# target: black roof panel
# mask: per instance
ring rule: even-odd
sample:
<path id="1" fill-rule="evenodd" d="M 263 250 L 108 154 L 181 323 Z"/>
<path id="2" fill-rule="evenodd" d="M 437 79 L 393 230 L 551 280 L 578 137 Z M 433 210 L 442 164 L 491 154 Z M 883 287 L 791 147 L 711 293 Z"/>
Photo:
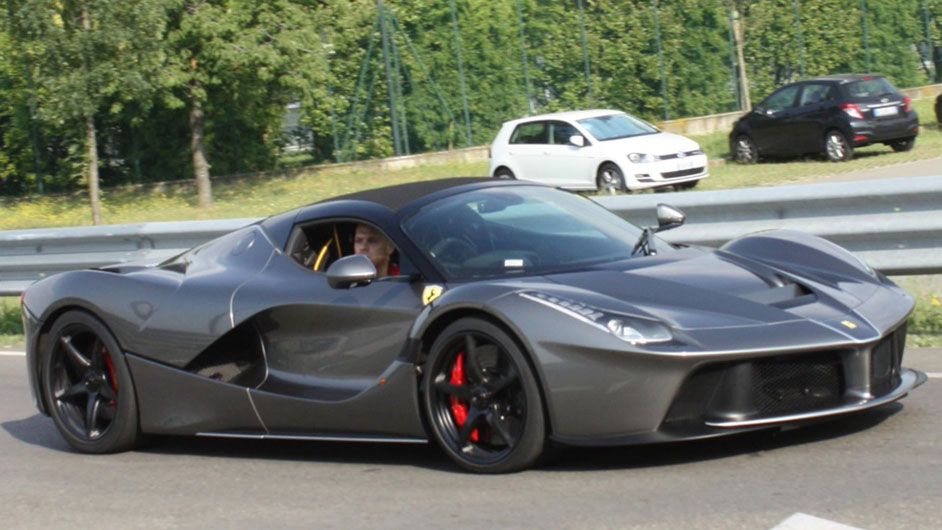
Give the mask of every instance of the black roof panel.
<path id="1" fill-rule="evenodd" d="M 455 177 L 442 179 L 407 183 L 379 188 L 360 191 L 323 200 L 315 204 L 346 200 L 355 200 L 371 202 L 384 206 L 394 211 L 398 210 L 415 199 L 437 192 L 451 188 L 469 184 L 488 182 L 496 182 L 492 177 Z"/>

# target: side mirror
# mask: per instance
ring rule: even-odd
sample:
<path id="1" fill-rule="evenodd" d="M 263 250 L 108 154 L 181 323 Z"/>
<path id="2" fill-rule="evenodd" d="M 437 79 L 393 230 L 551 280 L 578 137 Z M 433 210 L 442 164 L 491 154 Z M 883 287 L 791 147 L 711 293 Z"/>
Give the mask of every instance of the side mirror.
<path id="1" fill-rule="evenodd" d="M 658 204 L 656 209 L 658 225 L 656 232 L 660 232 L 679 227 L 684 224 L 686 218 L 684 213 L 679 209 L 666 204 Z"/>
<path id="2" fill-rule="evenodd" d="M 354 254 L 337 260 L 329 266 L 326 272 L 327 280 L 330 287 L 337 289 L 347 288 L 362 282 L 370 282 L 377 278 L 377 272 L 375 267 L 368 257 L 362 254 Z"/>
<path id="3" fill-rule="evenodd" d="M 578 134 L 574 134 L 569 137 L 569 144 L 579 147 L 585 147 L 585 139 L 582 135 Z"/>

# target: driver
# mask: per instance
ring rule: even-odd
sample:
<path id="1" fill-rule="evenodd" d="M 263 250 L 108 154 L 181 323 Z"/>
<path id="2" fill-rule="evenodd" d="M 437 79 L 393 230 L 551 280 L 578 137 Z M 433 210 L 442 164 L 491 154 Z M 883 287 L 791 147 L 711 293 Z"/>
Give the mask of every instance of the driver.
<path id="1" fill-rule="evenodd" d="M 358 223 L 355 229 L 353 245 L 355 254 L 364 254 L 369 258 L 376 268 L 378 278 L 384 277 L 388 275 L 398 275 L 399 271 L 397 266 L 390 263 L 390 258 L 395 250 L 395 247 L 387 237 L 370 225 Z"/>

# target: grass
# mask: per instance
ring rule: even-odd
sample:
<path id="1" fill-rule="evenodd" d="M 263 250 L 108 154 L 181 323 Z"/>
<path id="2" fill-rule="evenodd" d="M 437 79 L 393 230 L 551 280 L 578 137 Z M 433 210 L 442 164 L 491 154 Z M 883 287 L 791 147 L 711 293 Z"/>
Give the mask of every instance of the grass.
<path id="1" fill-rule="evenodd" d="M 23 345 L 24 341 L 22 325 L 20 314 L 19 301 L 18 297 L 0 297 L 0 347 L 19 347 Z"/>

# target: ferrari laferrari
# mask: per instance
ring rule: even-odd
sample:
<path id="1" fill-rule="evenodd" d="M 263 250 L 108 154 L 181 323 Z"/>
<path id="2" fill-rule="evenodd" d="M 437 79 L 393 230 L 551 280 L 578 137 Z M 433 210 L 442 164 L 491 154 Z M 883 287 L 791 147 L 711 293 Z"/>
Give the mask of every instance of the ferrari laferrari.
<path id="1" fill-rule="evenodd" d="M 580 195 L 525 182 L 483 178 L 458 178 L 405 184 L 344 195 L 272 216 L 160 262 L 133 262 L 57 274 L 34 283 L 22 297 L 29 379 L 35 403 L 76 450 L 92 454 L 130 450 L 147 434 L 190 435 L 230 438 L 435 443 L 463 469 L 484 473 L 512 472 L 534 466 L 550 445 L 613 446 L 705 438 L 763 429 L 777 429 L 838 417 L 894 402 L 925 381 L 925 374 L 901 367 L 912 297 L 846 250 L 820 238 L 792 231 L 766 231 L 743 236 L 716 249 L 667 243 L 657 233 L 682 225 L 684 213 L 665 204 L 657 207 L 658 226 L 638 227 Z M 382 268 L 354 244 L 364 226 L 389 245 Z"/>

